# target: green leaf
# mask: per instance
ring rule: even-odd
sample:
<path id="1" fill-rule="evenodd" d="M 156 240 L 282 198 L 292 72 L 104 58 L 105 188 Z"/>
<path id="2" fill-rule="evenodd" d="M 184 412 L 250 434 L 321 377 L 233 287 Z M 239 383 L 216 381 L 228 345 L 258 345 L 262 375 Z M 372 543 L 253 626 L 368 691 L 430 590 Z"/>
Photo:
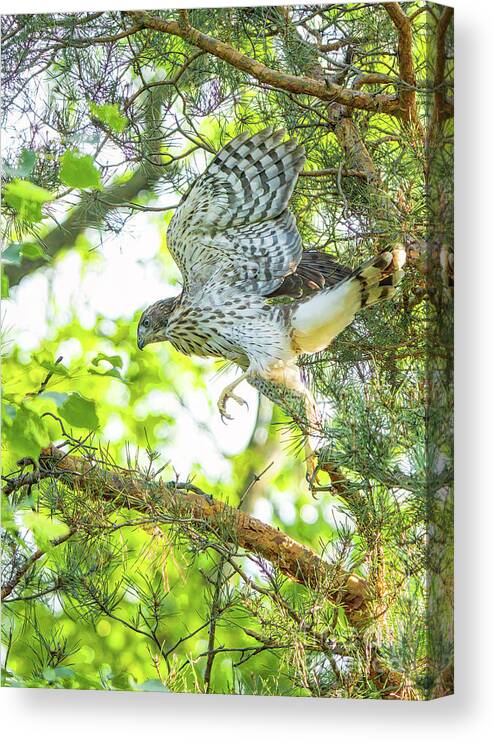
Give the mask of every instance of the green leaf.
<path id="1" fill-rule="evenodd" d="M 21 254 L 22 245 L 19 243 L 12 243 L 3 251 L 1 256 L 2 262 L 12 265 L 19 266 L 22 261 L 22 252 Z"/>
<path id="2" fill-rule="evenodd" d="M 125 384 L 128 383 L 122 376 L 120 370 L 123 366 L 123 362 L 121 357 L 117 355 L 110 356 L 100 352 L 91 362 L 95 368 L 89 368 L 88 373 L 98 376 L 103 376 L 112 377 L 120 381 Z M 106 363 L 111 364 L 112 368 L 106 369 L 98 364 L 102 361 Z"/>
<path id="3" fill-rule="evenodd" d="M 15 519 L 16 513 L 16 509 L 13 504 L 6 495 L 2 491 L 1 502 L 1 523 L 3 529 L 16 536 L 18 535 L 18 525 Z"/>
<path id="4" fill-rule="evenodd" d="M 115 368 L 110 369 L 105 371 L 98 371 L 95 369 L 89 368 L 88 371 L 89 374 L 101 377 L 111 377 L 116 379 L 120 381 L 125 384 L 129 383 L 122 377 L 122 376 L 119 370 Z"/>
<path id="5" fill-rule="evenodd" d="M 42 674 L 44 679 L 51 683 L 65 680 L 74 678 L 75 674 L 71 668 L 65 667 L 45 667 Z"/>
<path id="6" fill-rule="evenodd" d="M 69 530 L 67 525 L 59 521 L 53 519 L 41 513 L 29 510 L 23 515 L 23 524 L 33 533 L 37 546 L 44 551 L 48 552 L 54 548 L 52 541 L 67 534 Z"/>
<path id="7" fill-rule="evenodd" d="M 21 155 L 17 169 L 17 174 L 22 177 L 30 175 L 34 167 L 36 160 L 36 154 L 33 150 L 23 149 Z"/>
<path id="8" fill-rule="evenodd" d="M 48 445 L 49 439 L 44 420 L 34 411 L 22 405 L 16 411 L 12 425 L 4 427 L 4 435 L 8 447 L 17 458 L 23 457 L 27 457 L 37 460 L 42 447 Z"/>
<path id="9" fill-rule="evenodd" d="M 131 687 L 130 682 L 132 679 L 128 672 L 124 670 L 125 671 L 118 672 L 112 671 L 105 679 L 112 689 L 121 690 L 130 690 Z"/>
<path id="10" fill-rule="evenodd" d="M 98 428 L 99 422 L 94 401 L 87 399 L 76 392 L 69 395 L 59 409 L 59 414 L 72 426 L 90 429 Z"/>
<path id="11" fill-rule="evenodd" d="M 3 423 L 10 425 L 14 421 L 16 414 L 16 410 L 14 406 L 10 404 L 4 404 L 7 398 L 5 394 L 3 395 L 2 414 L 2 419 Z"/>
<path id="12" fill-rule="evenodd" d="M 101 352 L 91 360 L 91 364 L 97 366 L 101 361 L 105 361 L 111 364 L 113 367 L 121 369 L 123 365 L 122 358 L 118 355 L 113 355 L 111 356 Z"/>
<path id="13" fill-rule="evenodd" d="M 23 258 L 30 260 L 36 260 L 40 258 L 48 261 L 50 257 L 45 254 L 41 246 L 35 243 L 11 243 L 2 253 L 2 262 L 12 265 L 19 266 L 21 263 Z"/>
<path id="14" fill-rule="evenodd" d="M 41 258 L 45 260 L 49 260 L 49 258 L 44 252 L 40 245 L 33 243 L 28 243 L 21 246 L 21 255 L 29 260 L 35 260 Z"/>
<path id="15" fill-rule="evenodd" d="M 146 679 L 144 682 L 138 684 L 131 680 L 130 686 L 136 691 L 159 692 L 163 692 L 168 693 L 169 691 L 167 687 L 157 678 Z"/>
<path id="16" fill-rule="evenodd" d="M 8 177 L 25 177 L 30 175 L 34 167 L 36 160 L 36 156 L 35 152 L 24 148 L 21 153 L 17 166 L 13 167 L 5 166 L 5 172 Z"/>
<path id="17" fill-rule="evenodd" d="M 42 211 L 43 204 L 53 200 L 53 195 L 49 191 L 34 184 L 29 181 L 16 179 L 6 185 L 4 191 L 4 199 L 11 207 L 17 211 L 21 219 L 31 222 L 36 222 L 41 220 L 43 216 Z"/>
<path id="18" fill-rule="evenodd" d="M 25 687 L 24 681 L 9 670 L 2 667 L 1 670 L 0 680 L 1 678 L 0 687 Z"/>
<path id="19" fill-rule="evenodd" d="M 43 368 L 53 373 L 51 374 L 67 377 L 69 376 L 69 369 L 65 365 L 60 362 L 56 363 L 50 360 L 41 360 L 38 356 L 34 356 L 34 360 Z"/>
<path id="20" fill-rule="evenodd" d="M 74 672 L 71 668 L 61 666 L 63 667 L 59 667 L 55 668 L 56 677 L 65 679 L 74 677 Z"/>
<path id="21" fill-rule="evenodd" d="M 98 189 L 102 187 L 100 174 L 94 164 L 93 158 L 89 155 L 80 155 L 77 151 L 67 150 L 61 158 L 60 178 L 63 183 L 71 187 L 80 189 L 91 188 Z"/>
<path id="22" fill-rule="evenodd" d="M 89 108 L 92 115 L 115 132 L 120 133 L 125 129 L 128 124 L 128 120 L 126 116 L 122 114 L 117 104 L 96 104 L 90 101 Z"/>
<path id="23" fill-rule="evenodd" d="M 55 392 L 51 391 L 45 392 L 41 395 L 45 398 L 49 398 L 53 400 L 58 407 L 64 403 L 68 397 L 68 393 Z"/>

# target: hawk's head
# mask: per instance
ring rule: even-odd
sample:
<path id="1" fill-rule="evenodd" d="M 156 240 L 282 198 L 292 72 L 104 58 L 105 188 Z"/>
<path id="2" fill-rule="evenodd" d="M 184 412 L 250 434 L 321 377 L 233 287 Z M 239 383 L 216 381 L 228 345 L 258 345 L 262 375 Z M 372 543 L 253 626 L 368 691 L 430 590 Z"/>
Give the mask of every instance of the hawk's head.
<path id="1" fill-rule="evenodd" d="M 177 300 L 175 296 L 172 298 L 161 300 L 148 307 L 143 313 L 140 319 L 137 330 L 137 345 L 141 350 L 147 345 L 151 343 L 161 342 L 168 339 L 166 334 L 169 317 L 175 306 Z"/>

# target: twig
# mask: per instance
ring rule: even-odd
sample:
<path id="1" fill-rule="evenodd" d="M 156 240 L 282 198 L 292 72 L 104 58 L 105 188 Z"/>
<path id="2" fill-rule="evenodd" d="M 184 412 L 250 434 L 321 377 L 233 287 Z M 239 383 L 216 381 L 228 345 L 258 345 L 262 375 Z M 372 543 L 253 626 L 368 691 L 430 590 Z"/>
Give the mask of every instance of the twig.
<path id="1" fill-rule="evenodd" d="M 6 583 L 2 586 L 1 593 L 1 599 L 3 600 L 11 594 L 22 578 L 34 565 L 41 558 L 46 555 L 46 551 L 38 548 L 24 563 Z M 68 532 L 50 542 L 51 546 L 55 547 L 67 541 L 77 530 L 71 527 Z"/>

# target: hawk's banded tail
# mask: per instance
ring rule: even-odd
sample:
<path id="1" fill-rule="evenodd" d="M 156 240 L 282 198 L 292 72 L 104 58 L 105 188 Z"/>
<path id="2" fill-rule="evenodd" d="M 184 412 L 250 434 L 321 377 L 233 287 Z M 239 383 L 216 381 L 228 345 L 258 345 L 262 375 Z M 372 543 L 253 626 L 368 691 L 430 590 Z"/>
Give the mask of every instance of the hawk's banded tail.
<path id="1" fill-rule="evenodd" d="M 406 255 L 403 247 L 399 246 L 390 251 L 384 251 L 360 266 L 345 279 L 331 288 L 320 291 L 309 298 L 294 304 L 294 311 L 292 317 L 292 339 L 299 353 L 313 353 L 323 350 L 347 326 L 352 322 L 357 312 L 378 302 L 392 297 L 403 275 L 402 267 L 405 261 Z"/>

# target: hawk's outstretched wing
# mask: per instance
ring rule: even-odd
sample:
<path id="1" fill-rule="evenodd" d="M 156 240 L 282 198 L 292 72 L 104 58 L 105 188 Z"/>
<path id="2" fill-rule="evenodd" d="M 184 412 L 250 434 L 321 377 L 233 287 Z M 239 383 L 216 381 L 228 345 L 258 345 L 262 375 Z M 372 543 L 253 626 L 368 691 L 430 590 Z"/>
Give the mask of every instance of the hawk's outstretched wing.
<path id="1" fill-rule="evenodd" d="M 183 275 L 184 291 L 191 296 L 214 286 L 222 294 L 234 287 L 246 294 L 266 296 L 278 289 L 286 277 L 296 270 L 302 255 L 301 241 L 294 218 L 287 208 L 299 173 L 305 162 L 304 149 L 293 140 L 282 141 L 285 133 L 269 127 L 252 136 L 245 132 L 232 140 L 216 155 L 203 175 L 198 178 L 175 213 L 168 231 L 168 246 Z"/>

